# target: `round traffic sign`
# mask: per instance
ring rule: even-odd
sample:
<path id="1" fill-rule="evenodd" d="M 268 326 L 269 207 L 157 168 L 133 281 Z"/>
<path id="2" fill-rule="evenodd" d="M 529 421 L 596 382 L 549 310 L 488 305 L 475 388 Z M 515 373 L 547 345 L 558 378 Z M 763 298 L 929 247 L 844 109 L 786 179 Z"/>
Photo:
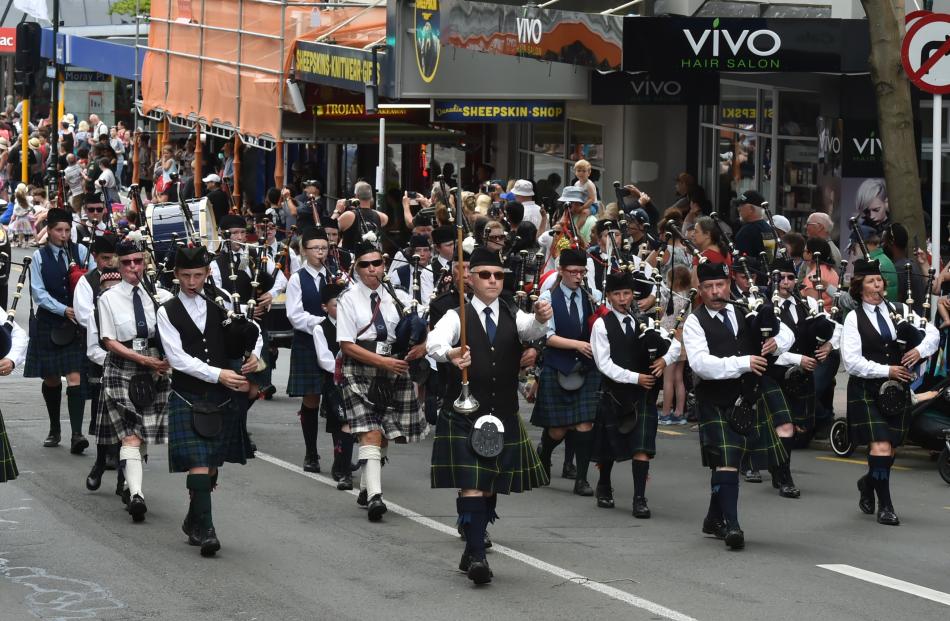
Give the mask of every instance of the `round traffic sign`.
<path id="1" fill-rule="evenodd" d="M 923 91 L 941 95 L 950 93 L 950 15 L 940 14 L 931 14 L 916 19 L 909 28 L 902 43 L 902 61 L 903 67 L 910 81 Z"/>

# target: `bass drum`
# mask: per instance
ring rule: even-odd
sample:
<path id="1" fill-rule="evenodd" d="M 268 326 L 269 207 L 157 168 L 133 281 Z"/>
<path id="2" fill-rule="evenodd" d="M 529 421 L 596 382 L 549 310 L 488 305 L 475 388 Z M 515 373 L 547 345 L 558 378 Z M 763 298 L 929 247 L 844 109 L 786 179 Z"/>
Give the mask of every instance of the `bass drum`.
<path id="1" fill-rule="evenodd" d="M 269 310 L 263 317 L 263 324 L 266 334 L 269 343 L 284 348 L 290 348 L 292 343 L 293 335 L 294 331 L 286 312 L 286 294 L 283 292 L 276 296 Z"/>
<path id="2" fill-rule="evenodd" d="M 154 204 L 150 205 L 146 208 L 146 219 L 153 236 L 158 260 L 162 261 L 165 255 L 169 250 L 173 250 L 173 235 L 177 234 L 177 239 L 183 242 L 187 241 L 187 236 L 184 218 L 178 202 Z M 213 249 L 217 248 L 217 228 L 213 211 L 208 207 L 206 198 L 187 200 L 193 216 L 194 229 L 199 232 L 201 238 L 206 246 Z"/>

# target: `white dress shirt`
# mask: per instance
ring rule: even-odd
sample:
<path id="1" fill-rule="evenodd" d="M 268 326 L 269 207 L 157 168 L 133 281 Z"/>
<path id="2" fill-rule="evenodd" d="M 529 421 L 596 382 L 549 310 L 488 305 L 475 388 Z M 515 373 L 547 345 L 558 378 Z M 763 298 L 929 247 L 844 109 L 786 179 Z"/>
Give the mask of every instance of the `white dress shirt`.
<path id="1" fill-rule="evenodd" d="M 780 355 L 776 360 L 776 364 L 782 366 L 796 366 L 801 364 L 803 355 L 787 352 Z M 835 323 L 835 328 L 830 342 L 833 349 L 839 349 L 840 347 L 843 328 L 841 324 Z M 784 307 L 786 300 L 792 300 L 792 304 L 789 308 L 789 312 L 794 322 L 798 323 L 798 304 L 790 298 L 785 298 L 780 303 L 780 309 Z M 810 311 L 819 312 L 824 310 L 819 308 L 818 301 L 810 297 L 803 298 Z"/>
<path id="2" fill-rule="evenodd" d="M 317 362 L 321 369 L 329 373 L 335 373 L 335 362 L 336 358 L 329 348 L 324 331 L 318 323 L 312 331 L 315 349 L 317 356 Z M 324 319 L 331 324 L 336 326 L 336 321 L 332 318 L 328 316 Z"/>
<path id="3" fill-rule="evenodd" d="M 434 289 L 434 279 L 431 267 L 428 265 L 420 265 L 420 304 L 426 307 Z M 391 269 L 389 273 L 393 286 L 408 291 L 411 298 L 413 287 L 413 270 L 410 266 L 410 282 L 402 284 L 398 268 L 406 264 L 404 260 L 400 263 L 394 260 L 392 266 L 396 269 Z"/>
<path id="4" fill-rule="evenodd" d="M 12 342 L 10 351 L 4 358 L 12 361 L 15 367 L 20 366 L 24 363 L 28 346 L 28 333 L 14 321 L 12 324 L 11 338 Z M 0 306 L 0 317 L 7 317 L 7 311 Z"/>
<path id="5" fill-rule="evenodd" d="M 602 300 L 603 294 L 597 286 L 595 279 L 594 263 L 592 258 L 588 255 L 586 268 L 587 272 L 586 279 L 588 288 L 598 304 Z M 543 294 L 553 288 L 558 277 L 558 273 L 552 273 L 540 283 L 540 293 Z M 583 294 L 583 292 L 578 290 L 579 293 Z"/>
<path id="6" fill-rule="evenodd" d="M 428 355 L 438 362 L 448 362 L 447 352 L 455 346 L 460 337 L 460 321 L 458 309 L 452 309 L 446 313 L 429 333 L 426 343 Z M 516 325 L 519 337 L 523 341 L 529 341 L 541 338 L 547 330 L 547 324 L 538 322 L 534 314 L 518 310 L 516 318 Z M 472 298 L 471 305 L 475 311 L 483 329 L 485 328 L 485 308 L 491 308 L 491 315 L 497 326 L 499 322 L 500 303 L 496 298 L 491 304 L 487 305 L 476 296 Z"/>
<path id="7" fill-rule="evenodd" d="M 79 279 L 74 290 L 73 297 L 73 307 L 77 323 L 84 328 L 89 329 L 90 324 L 94 323 L 94 296 L 92 288 L 85 277 Z"/>
<path id="8" fill-rule="evenodd" d="M 324 317 L 308 313 L 303 307 L 302 294 L 299 271 L 291 275 L 286 287 L 286 308 L 287 316 L 294 329 L 310 334 L 323 321 Z M 320 275 L 324 277 L 324 284 L 329 283 L 331 278 L 328 270 L 324 267 L 317 269 L 308 263 L 304 268 L 314 279 L 316 287 L 320 290 Z"/>
<path id="9" fill-rule="evenodd" d="M 137 330 L 134 312 L 133 299 L 133 289 L 137 288 L 124 280 L 101 294 L 98 301 L 99 315 L 99 331 L 101 338 L 126 342 L 136 338 Z M 149 294 L 141 284 L 137 287 L 142 304 L 149 338 L 155 337 L 156 332 L 156 311 L 154 302 Z M 172 297 L 169 293 L 160 289 L 158 295 L 160 304 Z"/>
<path id="10" fill-rule="evenodd" d="M 874 362 L 863 356 L 861 336 L 858 329 L 858 317 L 856 312 L 852 312 L 846 315 L 841 342 L 841 353 L 845 368 L 849 374 L 868 379 L 887 378 L 890 370 L 888 365 Z M 939 333 L 930 321 L 926 325 L 924 339 L 917 348 L 922 358 L 927 358 L 934 353 L 939 345 Z M 876 316 L 877 305 L 862 302 L 862 307 L 875 331 L 880 332 Z M 882 302 L 881 311 L 892 337 L 896 337 L 896 329 L 887 311 L 887 307 Z M 915 314 L 911 313 L 914 321 L 919 325 L 920 318 Z"/>
<path id="11" fill-rule="evenodd" d="M 282 255 L 283 249 L 283 243 L 275 241 L 264 246 L 270 260 L 267 263 L 269 271 L 273 272 L 277 259 Z M 288 250 L 289 262 L 289 272 L 291 275 L 297 272 L 302 266 L 299 255 L 291 247 Z M 285 275 L 285 281 L 289 279 Z"/>
<path id="12" fill-rule="evenodd" d="M 614 363 L 610 356 L 610 344 L 604 318 L 598 318 L 593 325 L 591 335 L 591 346 L 594 361 L 599 371 L 607 378 L 618 383 L 638 384 L 640 373 L 625 369 Z M 667 353 L 662 357 L 668 366 L 679 359 L 681 349 L 681 343 L 674 338 Z M 612 310 L 624 329 L 624 320 L 630 317 L 632 327 L 635 333 L 639 334 L 639 327 L 636 318 L 631 315 L 626 315 Z"/>
<path id="13" fill-rule="evenodd" d="M 535 225 L 536 229 L 540 230 L 542 218 L 541 209 L 539 205 L 532 200 L 521 203 L 524 209 L 523 221 L 530 222 Z"/>
<path id="14" fill-rule="evenodd" d="M 337 339 L 339 343 L 376 340 L 376 330 L 373 324 L 373 305 L 370 297 L 374 293 L 379 294 L 380 306 L 379 314 L 385 322 L 387 330 L 387 342 L 392 343 L 395 339 L 395 328 L 399 321 L 400 317 L 392 298 L 382 285 L 374 291 L 355 278 L 350 285 L 338 298 L 337 323 Z"/>
<path id="15" fill-rule="evenodd" d="M 288 281 L 284 273 L 279 270 L 275 277 L 275 282 L 269 292 L 274 298 L 286 289 Z M 210 266 L 211 268 L 211 274 L 215 285 L 219 288 L 223 289 L 222 278 L 221 271 L 217 261 L 213 261 Z M 249 256 L 247 253 L 243 252 L 234 252 L 233 256 L 239 265 L 245 265 L 243 271 L 250 277 L 252 276 L 250 268 L 247 264 Z M 264 263 L 264 265 L 269 265 L 269 263 Z"/>

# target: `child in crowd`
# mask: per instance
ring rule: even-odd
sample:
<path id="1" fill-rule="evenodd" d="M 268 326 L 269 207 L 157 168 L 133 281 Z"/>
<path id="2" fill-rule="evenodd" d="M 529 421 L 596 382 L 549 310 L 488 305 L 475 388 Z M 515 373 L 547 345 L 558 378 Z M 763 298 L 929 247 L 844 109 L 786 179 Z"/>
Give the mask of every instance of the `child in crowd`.
<path id="1" fill-rule="evenodd" d="M 662 413 L 659 419 L 659 425 L 687 425 L 686 410 L 687 391 L 684 380 L 685 350 L 683 350 L 677 360 L 665 368 L 663 374 L 663 402 Z M 665 289 L 661 294 L 661 304 L 665 306 L 664 316 L 660 323 L 667 330 L 672 329 L 677 316 L 689 302 L 688 297 L 691 284 L 691 273 L 690 268 L 677 264 L 671 271 L 668 279 L 672 293 Z"/>

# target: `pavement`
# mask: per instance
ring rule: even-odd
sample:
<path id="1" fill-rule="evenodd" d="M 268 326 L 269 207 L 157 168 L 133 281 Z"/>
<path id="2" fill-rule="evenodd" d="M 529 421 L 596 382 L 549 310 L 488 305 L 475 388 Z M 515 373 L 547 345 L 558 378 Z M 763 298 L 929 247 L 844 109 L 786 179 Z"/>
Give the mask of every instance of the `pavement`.
<path id="1" fill-rule="evenodd" d="M 261 453 L 245 466 L 225 465 L 214 498 L 214 520 L 223 548 L 214 559 L 202 559 L 179 530 L 188 503 L 183 474 L 168 474 L 165 447 L 154 448 L 145 469 L 146 522 L 134 524 L 113 492 L 115 472 L 106 472 L 101 490 L 89 493 L 83 485 L 94 455 L 73 456 L 66 448 L 42 449 L 48 423 L 37 379 L 3 378 L 0 403 L 22 476 L 0 487 L 0 621 L 28 619 L 296 620 L 491 619 L 631 619 L 788 620 L 946 619 L 950 611 L 949 491 L 926 452 L 902 448 L 892 480 L 893 497 L 902 525 L 886 528 L 858 511 L 855 481 L 867 468 L 860 456 L 839 460 L 826 448 L 795 452 L 792 467 L 802 499 L 782 499 L 769 483 L 740 485 L 740 518 L 746 534 L 746 549 L 735 553 L 699 531 L 708 501 L 708 471 L 701 467 L 697 435 L 686 427 L 661 428 L 647 492 L 654 517 L 637 521 L 631 516 L 632 478 L 627 464 L 614 468 L 616 510 L 597 509 L 592 499 L 571 495 L 572 482 L 560 478 L 561 448 L 554 453 L 555 475 L 550 487 L 499 499 L 499 520 L 489 528 L 495 545 L 488 557 L 496 577 L 490 586 L 475 587 L 456 568 L 463 547 L 455 532 L 455 493 L 429 489 L 428 466 L 432 440 L 391 448 L 382 486 L 390 510 L 381 523 L 370 524 L 351 493 L 337 491 L 327 475 L 302 473 L 303 445 L 296 412 L 300 402 L 282 395 L 251 408 L 249 428 Z M 290 353 L 282 349 L 274 384 L 285 387 Z M 325 469 L 333 452 L 329 436 L 321 431 L 319 445 Z"/>

